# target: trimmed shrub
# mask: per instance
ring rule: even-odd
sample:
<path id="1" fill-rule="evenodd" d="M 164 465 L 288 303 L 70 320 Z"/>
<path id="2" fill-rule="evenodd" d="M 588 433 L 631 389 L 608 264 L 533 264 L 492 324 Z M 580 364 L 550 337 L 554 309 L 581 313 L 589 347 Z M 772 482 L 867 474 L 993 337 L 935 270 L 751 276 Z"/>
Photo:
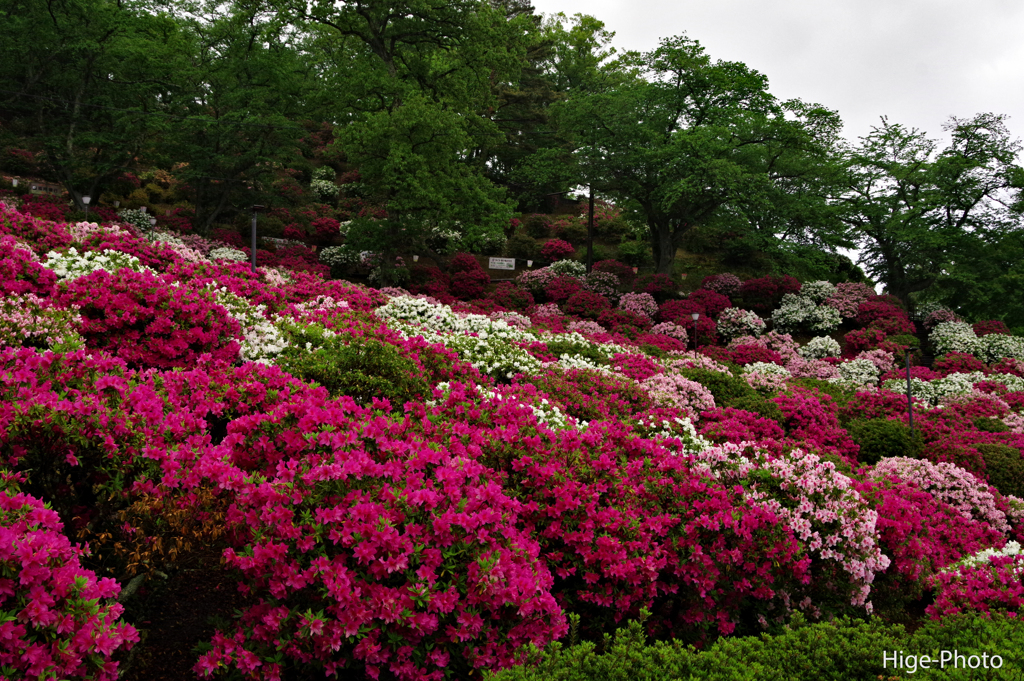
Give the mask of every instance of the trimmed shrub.
<path id="1" fill-rule="evenodd" d="M 900 456 L 914 458 L 919 457 L 923 448 L 923 441 L 920 433 L 913 432 L 905 425 L 898 421 L 885 419 L 855 419 L 845 424 L 851 439 L 860 447 L 859 462 L 873 465 L 883 458 Z"/>
<path id="2" fill-rule="evenodd" d="M 984 458 L 989 483 L 1003 494 L 1024 498 L 1024 459 L 1019 449 L 1007 445 L 995 443 L 986 443 L 975 445 Z"/>
<path id="3" fill-rule="evenodd" d="M 538 247 L 535 239 L 528 235 L 517 233 L 510 238 L 506 243 L 505 250 L 507 256 L 519 259 L 526 260 L 536 259 L 538 251 Z"/>
<path id="4" fill-rule="evenodd" d="M 389 400 L 395 408 L 400 408 L 406 401 L 423 399 L 429 392 L 429 387 L 415 363 L 405 357 L 393 346 L 371 338 L 360 337 L 336 336 L 315 325 L 306 326 L 292 325 L 287 329 L 290 343 L 277 362 L 284 370 L 299 378 L 322 385 L 334 396 L 347 395 L 359 403 L 368 404 L 376 398 Z M 306 351 L 306 342 L 317 349 Z"/>

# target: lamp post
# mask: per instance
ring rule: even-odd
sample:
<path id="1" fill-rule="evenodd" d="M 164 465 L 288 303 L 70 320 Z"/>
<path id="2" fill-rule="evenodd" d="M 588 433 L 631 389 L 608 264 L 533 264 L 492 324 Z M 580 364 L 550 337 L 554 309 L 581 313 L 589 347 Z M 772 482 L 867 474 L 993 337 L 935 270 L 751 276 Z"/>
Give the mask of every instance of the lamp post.
<path id="1" fill-rule="evenodd" d="M 88 221 L 88 217 L 89 205 L 91 201 L 91 196 L 83 196 L 82 201 L 85 207 L 85 220 Z"/>
<path id="2" fill-rule="evenodd" d="M 691 317 L 694 323 L 694 352 L 696 353 L 698 348 L 697 331 L 697 322 L 701 313 L 695 312 L 691 313 Z"/>
<path id="3" fill-rule="evenodd" d="M 157 220 L 155 217 L 151 217 L 149 221 L 151 226 L 151 228 L 155 230 L 156 222 L 157 224 Z"/>
<path id="4" fill-rule="evenodd" d="M 257 232 L 257 220 L 258 212 L 266 208 L 262 205 L 252 205 L 252 211 L 251 234 L 251 269 L 254 274 L 256 271 L 256 254 Z"/>
<path id="5" fill-rule="evenodd" d="M 907 390 L 907 401 L 908 407 L 909 427 L 910 431 L 913 432 L 913 417 L 912 392 L 910 362 L 912 352 L 908 347 L 906 354 L 906 368 Z"/>

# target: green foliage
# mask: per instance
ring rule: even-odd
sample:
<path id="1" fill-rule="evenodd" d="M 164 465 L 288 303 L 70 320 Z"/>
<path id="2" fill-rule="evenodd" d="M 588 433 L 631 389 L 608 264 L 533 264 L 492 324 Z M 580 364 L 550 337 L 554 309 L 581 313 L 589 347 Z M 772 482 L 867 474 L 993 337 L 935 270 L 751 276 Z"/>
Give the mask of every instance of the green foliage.
<path id="1" fill-rule="evenodd" d="M 921 131 L 884 120 L 845 155 L 850 181 L 840 198 L 845 210 L 843 216 L 859 245 L 868 275 L 886 284 L 887 290 L 909 305 L 912 294 L 921 294 L 978 310 L 993 308 L 993 294 L 1010 283 L 993 269 L 993 256 L 1002 260 L 991 248 L 1012 231 L 1010 226 L 1019 222 L 1002 196 L 1019 182 L 1020 168 L 1014 163 L 1021 143 L 1011 138 L 1002 116 L 984 113 L 969 119 L 951 118 L 945 127 L 952 141 L 942 150 Z"/>
<path id="2" fill-rule="evenodd" d="M 408 401 L 421 399 L 429 393 L 429 386 L 412 360 L 402 356 L 396 347 L 371 338 L 350 336 L 338 336 L 316 325 L 305 326 L 293 324 L 284 328 L 291 344 L 281 355 L 277 363 L 286 371 L 299 378 L 322 385 L 334 396 L 348 395 L 360 403 L 367 404 L 374 398 L 388 399 L 394 409 L 399 409 Z"/>
<path id="3" fill-rule="evenodd" d="M 764 408 L 760 405 L 764 400 L 743 378 L 711 370 L 694 368 L 678 370 L 679 374 L 704 386 L 710 391 L 715 399 L 715 404 L 720 407 L 732 407 L 756 411 L 748 407 Z M 742 404 L 748 406 L 736 406 Z"/>
<path id="4" fill-rule="evenodd" d="M 510 257 L 529 260 L 535 258 L 539 249 L 536 240 L 530 236 L 521 233 L 517 233 L 510 238 L 506 243 L 505 248 L 505 253 Z"/>
<path id="5" fill-rule="evenodd" d="M 894 457 L 903 457 L 918 458 L 923 448 L 923 440 L 919 431 L 912 431 L 905 425 L 898 421 L 880 418 L 876 419 L 855 419 L 846 424 L 847 431 L 853 441 L 860 446 L 859 462 L 873 465 L 883 458 Z"/>
<path id="6" fill-rule="evenodd" d="M 758 414 L 762 418 L 776 421 L 782 427 L 784 428 L 785 418 L 778 404 L 755 391 L 755 396 L 748 396 L 734 397 L 728 405 L 721 405 L 743 410 Z"/>
<path id="7" fill-rule="evenodd" d="M 528 236 L 540 239 L 545 239 L 551 236 L 551 227 L 550 222 L 547 216 L 543 214 L 531 214 L 523 218 L 523 228 Z"/>
<path id="8" fill-rule="evenodd" d="M 963 614 L 925 623 L 911 635 L 900 624 L 888 624 L 876 617 L 862 620 L 845 618 L 810 624 L 797 612 L 789 624 L 770 634 L 720 639 L 701 651 L 675 642 L 646 642 L 641 622 L 632 621 L 598 645 L 588 642 L 567 646 L 555 643 L 542 653 L 534 650 L 527 664 L 487 675 L 487 681 L 696 681 L 833 681 L 918 679 L 983 679 L 1020 681 L 1024 654 L 1024 629 L 1018 620 L 999 613 Z M 1001 669 L 969 669 L 966 660 L 972 655 L 980 656 L 985 653 L 1002 657 Z M 956 652 L 964 657 L 956 669 L 951 660 L 941 669 L 936 662 L 925 669 L 916 662 L 923 655 L 939 660 L 942 651 Z M 892 655 L 902 653 L 905 665 L 896 669 Z M 914 662 L 906 661 L 907 656 L 915 656 Z"/>
<path id="9" fill-rule="evenodd" d="M 792 380 L 792 384 L 807 388 L 812 388 L 829 395 L 832 399 L 840 408 L 846 405 L 855 394 L 854 390 L 824 380 L 809 378 L 800 378 Z"/>
<path id="10" fill-rule="evenodd" d="M 652 254 L 650 246 L 647 242 L 628 240 L 622 242 L 618 248 L 618 255 L 617 259 L 626 264 L 635 267 L 642 267 L 647 265 L 652 262 Z"/>
<path id="11" fill-rule="evenodd" d="M 545 343 L 550 354 L 559 357 L 566 355 L 573 356 L 578 355 L 589 361 L 598 365 L 604 365 L 608 363 L 608 356 L 589 343 L 579 343 L 568 340 L 546 340 Z"/>
<path id="12" fill-rule="evenodd" d="M 984 432 L 997 433 L 1010 432 L 1011 429 L 999 418 L 989 417 L 977 417 L 973 419 L 973 423 L 977 429 Z"/>
<path id="13" fill-rule="evenodd" d="M 989 483 L 1005 495 L 1011 495 L 1024 498 L 1024 459 L 1019 449 L 1006 445 L 996 443 L 976 445 L 977 450 L 983 455 Z"/>

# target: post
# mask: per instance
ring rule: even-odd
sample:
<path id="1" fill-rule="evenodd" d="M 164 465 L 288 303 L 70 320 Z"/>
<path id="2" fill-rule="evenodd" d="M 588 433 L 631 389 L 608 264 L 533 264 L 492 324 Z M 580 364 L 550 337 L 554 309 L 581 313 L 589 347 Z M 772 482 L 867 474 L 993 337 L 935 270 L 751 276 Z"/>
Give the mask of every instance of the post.
<path id="1" fill-rule="evenodd" d="M 256 271 L 257 218 L 258 212 L 264 208 L 262 205 L 253 205 L 252 208 L 251 235 L 251 269 L 254 274 Z"/>
<path id="2" fill-rule="evenodd" d="M 698 350 L 697 324 L 700 314 L 701 313 L 695 312 L 691 313 L 691 317 L 694 323 L 694 327 L 693 331 L 694 335 L 694 353 L 696 354 Z"/>
<path id="3" fill-rule="evenodd" d="M 906 368 L 907 390 L 908 413 L 909 417 L 909 427 L 912 432 L 913 430 L 913 418 L 912 395 L 911 380 L 910 361 L 911 351 L 908 347 L 906 354 Z"/>
<path id="4" fill-rule="evenodd" d="M 85 221 L 88 222 L 88 217 L 89 205 L 91 201 L 91 196 L 82 196 L 81 199 L 84 205 L 85 209 Z"/>
<path id="5" fill-rule="evenodd" d="M 587 252 L 586 271 L 591 273 L 593 266 L 593 242 L 594 220 L 594 200 L 593 187 L 591 183 L 589 187 L 588 225 L 587 234 Z"/>

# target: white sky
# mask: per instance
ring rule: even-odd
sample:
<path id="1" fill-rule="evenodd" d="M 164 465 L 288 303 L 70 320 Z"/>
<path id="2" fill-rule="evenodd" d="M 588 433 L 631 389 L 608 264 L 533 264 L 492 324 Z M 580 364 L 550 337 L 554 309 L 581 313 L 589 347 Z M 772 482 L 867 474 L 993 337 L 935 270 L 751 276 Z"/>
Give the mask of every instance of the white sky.
<path id="1" fill-rule="evenodd" d="M 951 115 L 967 118 L 983 111 L 1009 115 L 1007 124 L 1014 137 L 1024 137 L 1024 3 L 1020 0 L 861 0 L 857 2 L 807 0 L 531 0 L 538 13 L 590 14 L 616 33 L 613 43 L 618 49 L 653 50 L 661 37 L 685 34 L 699 41 L 713 60 L 740 61 L 768 76 L 770 91 L 780 99 L 798 98 L 837 110 L 845 123 L 844 136 L 855 142 L 885 115 L 893 122 L 923 130 L 932 138 L 946 141 L 940 125 Z"/>

